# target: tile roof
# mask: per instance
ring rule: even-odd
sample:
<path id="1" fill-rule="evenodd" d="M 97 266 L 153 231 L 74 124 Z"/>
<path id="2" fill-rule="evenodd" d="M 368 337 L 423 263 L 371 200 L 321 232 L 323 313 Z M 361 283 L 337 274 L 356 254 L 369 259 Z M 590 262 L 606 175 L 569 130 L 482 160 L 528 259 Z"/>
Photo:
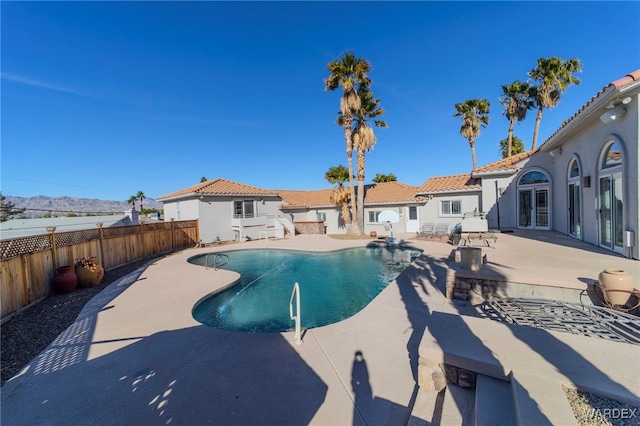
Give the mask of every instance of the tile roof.
<path id="1" fill-rule="evenodd" d="M 503 172 L 516 171 L 520 169 L 521 165 L 520 163 L 530 157 L 534 154 L 540 150 L 537 147 L 536 149 L 528 151 L 505 158 L 499 160 L 480 167 L 476 169 L 472 172 L 474 176 L 478 174 L 488 173 L 493 172 Z"/>
<path id="2" fill-rule="evenodd" d="M 369 185 L 365 185 L 365 196 L 364 198 L 365 204 L 377 204 L 424 201 L 424 198 L 417 196 L 417 187 L 394 181 L 395 182 L 387 182 Z"/>
<path id="3" fill-rule="evenodd" d="M 422 197 L 416 196 L 417 187 L 398 182 L 386 182 L 377 184 L 365 185 L 365 197 L 364 201 L 365 205 L 400 203 L 423 201 Z M 307 191 L 299 191 L 283 190 L 277 191 L 279 195 L 285 202 L 282 208 L 335 206 L 330 200 L 330 196 L 332 189 L 323 189 L 325 190 Z"/>
<path id="4" fill-rule="evenodd" d="M 417 189 L 418 194 L 439 192 L 460 191 L 464 191 L 481 190 L 481 183 L 480 179 L 474 178 L 469 174 L 464 174 L 444 176 L 434 177 L 428 179 L 419 187 Z"/>
<path id="5" fill-rule="evenodd" d="M 334 204 L 330 202 L 330 196 L 332 189 L 324 189 L 322 190 L 309 191 L 287 190 L 281 190 L 277 191 L 279 196 L 284 200 L 283 207 L 308 207 L 312 206 L 316 207 L 325 206 L 333 206 Z"/>
<path id="6" fill-rule="evenodd" d="M 170 199 L 171 198 L 187 195 L 249 195 L 272 196 L 278 196 L 277 192 L 259 188 L 220 178 L 209 180 L 160 197 L 156 200 Z"/>
<path id="7" fill-rule="evenodd" d="M 589 100 L 576 112 L 569 118 L 563 122 L 559 128 L 544 141 L 543 145 L 552 139 L 559 133 L 587 108 L 608 91 L 615 91 L 634 83 L 640 81 L 640 68 L 606 85 L 595 95 Z"/>

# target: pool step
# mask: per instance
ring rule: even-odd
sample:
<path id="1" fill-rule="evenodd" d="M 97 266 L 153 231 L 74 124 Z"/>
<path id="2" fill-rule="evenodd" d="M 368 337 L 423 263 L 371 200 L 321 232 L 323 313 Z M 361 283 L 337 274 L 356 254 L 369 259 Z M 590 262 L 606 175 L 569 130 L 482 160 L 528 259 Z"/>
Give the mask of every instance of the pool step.
<path id="1" fill-rule="evenodd" d="M 498 426 L 500 425 L 509 426 L 518 424 L 513 392 L 512 384 L 509 382 L 482 375 L 478 375 L 476 379 L 475 406 L 475 425 L 480 426 Z"/>
<path id="2" fill-rule="evenodd" d="M 474 389 L 463 388 L 456 385 L 449 384 L 440 392 L 419 390 L 411 415 L 407 424 L 409 426 L 446 425 L 474 425 L 475 393 Z"/>

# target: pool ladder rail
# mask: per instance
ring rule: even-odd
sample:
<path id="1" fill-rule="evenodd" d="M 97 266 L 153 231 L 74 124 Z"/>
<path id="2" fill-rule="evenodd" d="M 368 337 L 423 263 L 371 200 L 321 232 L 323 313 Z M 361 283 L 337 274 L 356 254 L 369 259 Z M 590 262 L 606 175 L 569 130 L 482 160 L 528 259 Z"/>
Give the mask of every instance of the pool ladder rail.
<path id="1" fill-rule="evenodd" d="M 301 326 L 300 296 L 300 291 L 298 282 L 296 282 L 293 288 L 290 300 L 290 319 L 295 321 L 295 332 L 294 336 L 296 340 L 296 344 L 299 345 L 302 343 Z M 296 303 L 295 316 L 294 313 L 294 306 L 293 308 L 294 298 Z"/>
<path id="2" fill-rule="evenodd" d="M 228 255 L 221 253 L 208 253 L 205 258 L 205 265 L 206 269 L 209 269 L 209 256 L 211 255 L 215 255 L 213 263 L 213 269 L 216 270 L 221 266 L 222 266 L 226 265 L 229 261 L 229 259 Z"/>

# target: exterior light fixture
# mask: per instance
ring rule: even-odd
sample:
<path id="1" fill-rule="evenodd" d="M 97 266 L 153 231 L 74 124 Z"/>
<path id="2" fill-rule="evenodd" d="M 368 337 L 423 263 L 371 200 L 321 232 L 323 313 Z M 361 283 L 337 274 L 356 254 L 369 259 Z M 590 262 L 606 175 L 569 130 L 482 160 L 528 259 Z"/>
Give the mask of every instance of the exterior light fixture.
<path id="1" fill-rule="evenodd" d="M 560 148 L 556 148 L 550 151 L 549 150 L 549 154 L 552 158 L 553 157 L 559 156 L 562 152 L 562 148 L 558 147 Z"/>
<path id="2" fill-rule="evenodd" d="M 604 123 L 607 124 L 613 122 L 618 119 L 626 113 L 626 109 L 622 107 L 618 107 L 607 111 L 603 114 L 600 116 L 600 120 Z"/>

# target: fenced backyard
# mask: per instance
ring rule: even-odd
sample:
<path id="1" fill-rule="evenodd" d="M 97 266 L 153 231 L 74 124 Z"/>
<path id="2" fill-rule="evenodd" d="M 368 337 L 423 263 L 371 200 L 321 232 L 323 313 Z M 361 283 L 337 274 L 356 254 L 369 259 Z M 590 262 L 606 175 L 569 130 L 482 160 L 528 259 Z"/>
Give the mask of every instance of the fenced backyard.
<path id="1" fill-rule="evenodd" d="M 103 267 L 108 270 L 156 255 L 195 246 L 199 240 L 197 220 L 164 222 L 104 228 L 99 225 L 94 229 L 56 233 L 53 227 L 45 234 L 0 241 L 0 295 L 1 313 L 0 320 L 5 320 L 23 308 L 47 296 L 52 290 L 51 284 L 57 268 L 66 265 L 74 265 L 77 259 L 88 256 L 97 256 Z"/>

